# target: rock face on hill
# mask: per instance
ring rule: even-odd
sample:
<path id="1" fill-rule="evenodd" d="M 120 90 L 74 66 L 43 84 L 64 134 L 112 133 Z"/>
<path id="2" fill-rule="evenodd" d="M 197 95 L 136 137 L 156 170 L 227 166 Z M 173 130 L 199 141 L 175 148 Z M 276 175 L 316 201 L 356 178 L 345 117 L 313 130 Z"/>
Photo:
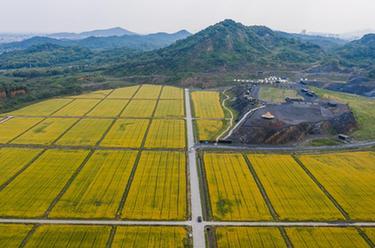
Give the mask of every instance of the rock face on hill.
<path id="1" fill-rule="evenodd" d="M 343 104 L 330 104 L 326 102 L 324 103 L 299 103 L 275 105 L 270 105 L 257 111 L 244 122 L 240 127 L 235 130 L 229 140 L 235 143 L 256 144 L 273 144 L 271 145 L 294 143 L 302 141 L 308 136 L 332 134 L 347 133 L 356 128 L 356 122 L 354 117 L 348 106 Z M 265 119 L 261 117 L 269 111 L 274 117 L 274 119 Z"/>

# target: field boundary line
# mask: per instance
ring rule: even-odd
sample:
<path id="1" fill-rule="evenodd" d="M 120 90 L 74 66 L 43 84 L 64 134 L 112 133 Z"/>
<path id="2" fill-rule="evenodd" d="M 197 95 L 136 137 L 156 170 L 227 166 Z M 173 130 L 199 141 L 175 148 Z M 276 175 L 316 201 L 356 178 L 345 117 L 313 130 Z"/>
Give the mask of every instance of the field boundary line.
<path id="1" fill-rule="evenodd" d="M 270 199 L 265 189 L 253 166 L 252 165 L 251 161 L 248 158 L 246 154 L 242 153 L 242 155 L 247 165 L 258 188 L 263 197 L 264 200 L 273 219 L 277 221 L 280 221 L 279 216 L 274 208 Z"/>
<path id="2" fill-rule="evenodd" d="M 280 226 L 279 225 L 278 229 L 285 243 L 288 248 L 292 248 L 293 246 L 293 245 L 284 227 Z"/>
<path id="3" fill-rule="evenodd" d="M 210 195 L 207 178 L 205 165 L 204 160 L 204 153 L 199 152 L 197 158 L 198 174 L 201 184 L 200 189 L 203 190 L 203 195 L 201 192 L 201 199 L 203 200 L 203 204 L 202 205 L 204 217 L 208 220 L 213 220 L 213 212 L 210 200 Z"/>
<path id="4" fill-rule="evenodd" d="M 36 230 L 39 226 L 39 224 L 34 224 L 32 228 L 27 234 L 22 241 L 19 247 L 21 248 L 25 247 L 26 244 L 30 239 L 32 237 Z"/>
<path id="5" fill-rule="evenodd" d="M 152 118 L 149 122 L 143 138 L 142 141 L 141 145 L 138 150 L 137 156 L 133 165 L 133 167 L 129 177 L 129 179 L 126 185 L 118 207 L 115 219 L 121 219 L 122 211 L 123 213 L 127 197 L 131 187 L 136 171 L 139 162 L 144 149 L 144 147 L 152 122 Z M 162 86 L 152 114 L 152 117 L 154 117 L 157 108 L 164 86 Z M 132 98 L 137 94 L 135 93 Z M 138 90 L 140 90 L 141 86 L 140 86 Z"/>
<path id="6" fill-rule="evenodd" d="M 35 124 L 31 126 L 31 127 L 27 129 L 23 132 L 7 142 L 6 143 L 6 144 L 10 144 L 14 141 L 18 139 L 19 137 L 23 136 L 23 135 L 31 130 L 40 124 L 48 118 L 40 118 L 43 120 L 41 120 Z"/>
<path id="7" fill-rule="evenodd" d="M 58 194 L 51 203 L 45 212 L 43 216 L 47 219 L 50 213 L 56 205 L 69 188 L 73 182 L 77 177 L 84 167 L 90 159 L 95 151 L 96 150 L 90 150 L 90 151 L 86 156 L 79 166 L 68 180 L 64 186 Z"/>
<path id="8" fill-rule="evenodd" d="M 56 143 L 62 138 L 66 135 L 64 134 L 66 134 L 78 124 L 81 120 L 79 117 L 75 122 L 60 134 L 56 139 L 51 142 L 52 145 L 57 145 Z"/>
<path id="9" fill-rule="evenodd" d="M 328 191 L 319 181 L 302 162 L 296 155 L 292 155 L 293 158 L 305 172 L 314 182 L 319 188 L 334 205 L 339 211 L 347 221 L 352 221 L 349 215 L 336 200 Z"/>
<path id="10" fill-rule="evenodd" d="M 46 149 L 45 149 L 41 151 L 24 166 L 15 174 L 5 182 L 1 185 L 0 186 L 0 192 L 5 188 L 20 175 L 26 170 L 37 160 L 48 150 Z"/>
<path id="11" fill-rule="evenodd" d="M 375 247 L 375 244 L 374 243 L 361 228 L 357 227 L 355 227 L 355 228 L 359 234 L 365 241 L 370 247 Z"/>
<path id="12" fill-rule="evenodd" d="M 112 242 L 113 244 L 114 237 L 117 231 L 117 227 L 114 225 L 112 225 L 110 233 L 108 239 L 106 243 L 106 247 L 109 248 L 113 247 L 112 246 Z"/>

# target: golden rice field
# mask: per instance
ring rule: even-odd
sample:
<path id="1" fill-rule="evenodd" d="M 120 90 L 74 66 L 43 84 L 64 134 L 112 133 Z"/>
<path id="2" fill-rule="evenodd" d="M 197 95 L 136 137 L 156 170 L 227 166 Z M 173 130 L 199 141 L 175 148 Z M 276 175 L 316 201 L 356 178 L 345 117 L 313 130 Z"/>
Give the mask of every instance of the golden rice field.
<path id="1" fill-rule="evenodd" d="M 164 118 L 181 118 L 185 116 L 184 102 L 181 100 L 160 100 L 156 109 L 155 116 L 155 117 Z"/>
<path id="2" fill-rule="evenodd" d="M 299 220 L 344 220 L 344 217 L 329 199 L 293 158 L 289 155 L 255 154 L 250 154 L 248 157 L 270 200 L 276 212 L 281 220 L 290 220 L 294 221 Z"/>
<path id="3" fill-rule="evenodd" d="M 216 227 L 215 232 L 217 247 L 220 248 L 226 248 L 233 247 L 231 248 L 254 247 L 259 247 L 270 248 L 274 247 L 276 248 L 283 247 L 287 247 L 285 242 L 278 228 L 276 227 Z"/>
<path id="4" fill-rule="evenodd" d="M 113 218 L 115 217 L 126 186 L 129 180 L 132 169 L 134 165 L 137 153 L 136 151 L 96 151 L 89 160 L 76 178 L 51 212 L 49 217 L 56 218 Z"/>
<path id="5" fill-rule="evenodd" d="M 5 148 L 1 148 L 0 151 L 0 186 L 15 175 L 38 155 L 43 150 L 35 149 L 31 150 L 31 149 L 6 148 Z"/>
<path id="6" fill-rule="evenodd" d="M 196 91 L 191 94 L 193 102 L 194 108 L 195 117 L 204 119 L 205 118 L 209 119 L 212 118 L 224 118 L 225 116 L 224 112 L 221 105 L 220 98 L 220 93 L 218 92 L 200 91 Z"/>
<path id="7" fill-rule="evenodd" d="M 160 99 L 184 99 L 184 90 L 180 88 L 169 86 L 164 86 L 161 94 Z"/>
<path id="8" fill-rule="evenodd" d="M 52 100 L 48 100 L 34 104 L 28 106 L 10 113 L 9 114 L 9 115 L 16 116 L 49 116 L 60 109 L 69 104 L 74 100 L 70 99 L 50 99 Z"/>
<path id="9" fill-rule="evenodd" d="M 82 119 L 77 123 L 66 133 L 56 142 L 57 145 L 68 146 L 95 146 L 102 137 L 113 121 L 108 119 Z"/>
<path id="10" fill-rule="evenodd" d="M 368 237 L 374 244 L 375 242 L 375 229 L 374 227 L 371 227 L 367 228 L 362 228 L 362 229 Z"/>
<path id="11" fill-rule="evenodd" d="M 49 145 L 53 143 L 57 139 L 69 128 L 75 124 L 79 119 L 75 119 L 71 118 L 67 119 L 57 118 L 48 118 L 43 121 L 19 137 L 11 143 L 18 144 L 30 144 Z"/>
<path id="12" fill-rule="evenodd" d="M 348 152 L 346 153 L 337 153 L 317 155 L 306 155 L 300 156 L 300 159 L 307 168 L 336 200 L 349 215 L 351 219 L 360 220 L 375 221 L 375 215 L 375 153 L 371 152 Z"/>
<path id="13" fill-rule="evenodd" d="M 17 137 L 25 132 L 29 129 L 43 120 L 42 118 L 13 118 L 1 124 L 0 125 L 0 143 L 6 143 Z"/>
<path id="14" fill-rule="evenodd" d="M 99 99 L 76 99 L 64 107 L 60 110 L 53 114 L 53 116 L 74 116 L 72 117 L 79 116 L 84 116 L 94 108 L 100 101 Z"/>
<path id="15" fill-rule="evenodd" d="M 134 99 L 158 99 L 161 91 L 162 90 L 162 86 L 158 85 L 142 85 L 141 87 L 136 94 L 135 93 Z"/>
<path id="16" fill-rule="evenodd" d="M 146 118 L 152 117 L 154 110 L 156 106 L 157 100 L 132 100 L 126 107 L 122 114 L 121 113 L 121 117 L 125 117 Z"/>
<path id="17" fill-rule="evenodd" d="M 186 140 L 185 121 L 181 120 L 158 120 L 154 119 L 151 124 L 149 132 L 146 140 L 145 147 L 148 148 L 184 148 L 186 144 Z"/>
<path id="18" fill-rule="evenodd" d="M 135 148 L 140 148 L 150 121 L 146 119 L 118 119 L 112 127 L 99 146 L 108 147 L 114 147 Z"/>
<path id="19" fill-rule="evenodd" d="M 102 99 L 108 96 L 113 90 L 109 89 L 111 90 L 101 90 L 88 93 L 75 96 L 69 97 L 72 98 L 81 98 L 98 99 Z"/>
<path id="20" fill-rule="evenodd" d="M 20 247 L 21 244 L 23 240 L 31 229 L 32 229 L 32 225 L 12 224 L 0 224 L 0 246 L 3 247 L 9 248 L 16 247 Z"/>
<path id="21" fill-rule="evenodd" d="M 127 87 L 116 89 L 106 98 L 110 99 L 128 99 L 132 98 L 140 87 L 141 86 L 130 86 L 132 87 Z"/>
<path id="22" fill-rule="evenodd" d="M 137 167 L 130 189 L 126 198 L 124 209 L 122 211 L 122 218 L 127 219 L 160 220 L 184 220 L 187 216 L 187 202 L 186 161 L 186 157 L 185 153 L 175 152 L 159 152 L 143 151 Z"/>
<path id="23" fill-rule="evenodd" d="M 115 248 L 119 247 L 130 248 L 142 247 L 165 248 L 180 248 L 187 247 L 188 237 L 187 230 L 183 227 L 172 227 L 150 226 L 121 226 L 117 228 L 112 245 Z"/>
<path id="24" fill-rule="evenodd" d="M 225 120 L 207 120 L 199 119 L 201 120 L 196 120 L 196 124 L 198 135 L 198 139 L 200 140 L 215 141 L 220 132 L 225 126 Z"/>
<path id="25" fill-rule="evenodd" d="M 210 200 L 211 210 L 213 219 L 218 220 L 231 220 L 235 221 L 256 220 L 271 220 L 272 217 L 251 173 L 245 160 L 240 154 L 208 153 L 204 153 L 204 166 Z"/>
<path id="26" fill-rule="evenodd" d="M 354 228 L 325 227 L 316 228 L 310 227 L 297 227 L 293 228 L 286 228 L 286 232 L 290 240 L 295 247 L 304 247 L 308 248 L 313 247 L 345 247 L 350 248 L 354 247 L 359 248 L 363 247 L 364 248 L 369 246 L 363 238 L 359 235 L 358 231 Z"/>
<path id="27" fill-rule="evenodd" d="M 43 225 L 38 227 L 32 235 L 26 244 L 26 247 L 105 247 L 110 234 L 111 226 L 95 226 L 65 225 Z"/>
<path id="28" fill-rule="evenodd" d="M 95 107 L 92 111 L 87 114 L 87 116 L 96 117 L 117 117 L 122 111 L 126 106 L 128 104 L 129 100 L 117 100 L 107 99 L 105 100 L 104 100 Z"/>
<path id="29" fill-rule="evenodd" d="M 0 192 L 0 216 L 13 217 L 42 217 L 52 202 L 62 189 L 70 178 L 80 165 L 88 154 L 88 151 L 77 151 L 48 150 L 39 158 Z"/>

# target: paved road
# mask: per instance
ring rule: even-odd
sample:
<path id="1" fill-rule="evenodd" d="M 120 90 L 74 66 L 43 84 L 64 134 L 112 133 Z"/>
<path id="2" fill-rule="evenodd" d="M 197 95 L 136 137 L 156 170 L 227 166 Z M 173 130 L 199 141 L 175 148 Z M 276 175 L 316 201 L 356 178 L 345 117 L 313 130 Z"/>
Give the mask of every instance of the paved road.
<path id="1" fill-rule="evenodd" d="M 229 112 L 231 116 L 230 120 L 230 124 L 228 126 L 221 134 L 217 136 L 216 141 L 217 143 L 221 138 L 222 136 L 232 128 L 234 120 L 234 116 L 230 108 L 228 108 L 225 104 L 230 98 L 230 96 L 226 94 L 226 91 L 229 89 L 226 89 L 223 93 L 226 97 L 222 102 L 222 104 L 223 108 L 224 108 Z"/>
<path id="2" fill-rule="evenodd" d="M 160 225 L 165 226 L 194 226 L 194 221 L 138 221 L 116 220 L 83 220 L 61 219 L 22 219 L 4 218 L 0 218 L 0 223 L 25 224 L 59 224 L 82 225 L 147 225 L 156 226 Z M 271 226 L 275 227 L 282 226 L 295 226 L 318 227 L 375 227 L 375 222 L 281 222 L 265 221 L 243 222 L 225 222 L 207 221 L 200 224 L 202 227 L 205 226 L 267 226 L 265 227 Z"/>
<path id="3" fill-rule="evenodd" d="M 13 116 L 8 116 L 6 117 L 5 117 L 1 119 L 0 120 L 0 124 L 4 123 L 9 120 L 13 118 Z"/>
<path id="4" fill-rule="evenodd" d="M 195 147 L 194 134 L 192 116 L 191 111 L 190 96 L 189 89 L 185 89 L 185 96 L 186 116 L 187 128 L 188 150 L 190 187 L 191 197 L 190 195 L 191 202 L 191 206 L 192 220 L 191 224 L 193 233 L 193 246 L 196 248 L 205 248 L 205 243 L 204 224 L 197 221 L 198 216 L 202 216 L 202 205 L 200 195 L 199 179 L 198 174 L 196 160 L 197 162 Z"/>

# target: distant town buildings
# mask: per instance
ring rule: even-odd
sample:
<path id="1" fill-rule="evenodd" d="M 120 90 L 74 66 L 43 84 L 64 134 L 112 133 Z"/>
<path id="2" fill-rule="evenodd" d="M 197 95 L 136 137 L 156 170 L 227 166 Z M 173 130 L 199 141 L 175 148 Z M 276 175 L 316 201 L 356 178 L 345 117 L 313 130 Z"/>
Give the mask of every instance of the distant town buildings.
<path id="1" fill-rule="evenodd" d="M 264 84 L 268 84 L 285 83 L 289 83 L 289 81 L 287 78 L 272 76 L 262 79 L 255 80 L 247 79 L 234 79 L 234 82 L 243 83 L 251 83 Z"/>

